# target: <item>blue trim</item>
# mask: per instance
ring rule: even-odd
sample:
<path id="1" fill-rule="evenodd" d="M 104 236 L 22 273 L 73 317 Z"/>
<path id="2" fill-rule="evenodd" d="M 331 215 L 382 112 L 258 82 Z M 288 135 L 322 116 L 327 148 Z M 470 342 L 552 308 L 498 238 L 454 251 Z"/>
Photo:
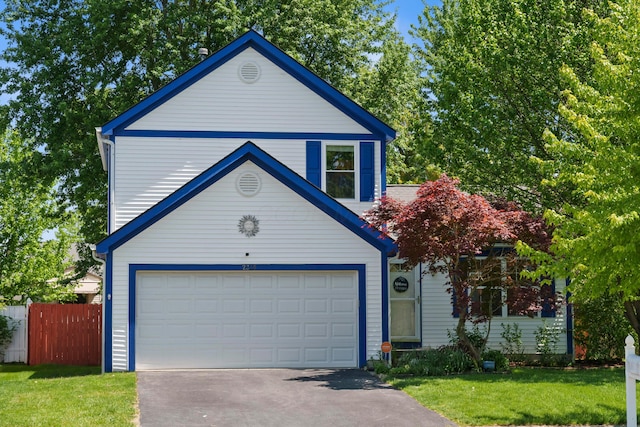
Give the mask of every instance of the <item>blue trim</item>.
<path id="1" fill-rule="evenodd" d="M 246 33 L 193 67 L 119 116 L 102 126 L 103 135 L 118 135 L 129 125 L 189 87 L 246 49 L 252 48 L 264 56 L 307 87 L 375 135 L 380 135 L 382 140 L 389 141 L 395 138 L 395 131 L 299 63 L 251 29 Z"/>
<path id="2" fill-rule="evenodd" d="M 553 306 L 547 302 L 543 302 L 542 307 L 540 314 L 541 314 L 541 318 L 552 318 L 556 317 L 556 308 L 554 304 Z M 551 286 L 551 293 L 554 297 L 556 292 L 555 279 L 553 279 L 551 285 L 542 285 L 541 290 L 545 286 Z"/>
<path id="3" fill-rule="evenodd" d="M 452 285 L 451 291 L 451 295 L 452 313 L 452 317 L 455 318 L 459 318 L 460 316 L 460 312 L 458 308 L 457 307 L 457 298 L 455 290 Z"/>
<path id="4" fill-rule="evenodd" d="M 124 130 L 117 133 L 118 136 L 161 138 L 226 138 L 249 139 L 285 139 L 290 140 L 294 139 L 307 140 L 311 139 L 332 140 L 366 140 L 379 139 L 379 135 L 369 134 L 338 133 L 310 132 L 276 132 L 222 131 L 200 131 L 178 130 Z"/>
<path id="5" fill-rule="evenodd" d="M 222 160 L 196 177 L 167 197 L 113 233 L 97 244 L 97 252 L 103 254 L 108 253 L 125 243 L 228 174 L 249 160 L 258 166 L 358 236 L 385 254 L 394 255 L 397 249 L 395 242 L 389 237 L 372 227 L 363 219 L 293 171 L 282 164 L 251 142 L 247 142 Z"/>
<path id="6" fill-rule="evenodd" d="M 108 144 L 104 144 L 106 149 L 105 154 L 106 158 L 107 172 L 108 183 L 107 206 L 107 234 L 111 234 L 112 230 L 111 231 L 112 208 L 112 204 L 111 195 L 112 191 L 111 184 L 112 180 L 111 179 L 112 170 L 111 159 L 111 151 L 113 148 Z"/>
<path id="7" fill-rule="evenodd" d="M 567 309 L 566 310 L 566 327 L 567 349 L 567 353 L 572 355 L 574 354 L 573 329 L 573 307 L 570 301 L 571 296 L 571 292 L 566 292 Z M 570 279 L 566 279 L 565 285 L 565 289 L 569 288 Z"/>
<path id="8" fill-rule="evenodd" d="M 381 154 L 380 152 L 381 160 L 381 196 L 387 195 L 386 194 L 387 189 L 386 158 L 386 144 L 381 144 L 380 146 Z"/>
<path id="9" fill-rule="evenodd" d="M 375 165 L 374 167 L 375 147 L 374 142 L 366 141 L 360 141 L 360 202 L 373 202 L 375 197 Z"/>
<path id="10" fill-rule="evenodd" d="M 110 252 L 107 256 L 105 268 L 105 280 L 104 287 L 105 287 L 103 304 L 104 314 L 103 312 L 104 320 L 103 340 L 104 350 L 104 372 L 113 372 L 113 356 L 112 351 L 113 343 L 112 324 L 113 302 L 113 297 L 112 293 L 113 289 L 113 271 L 113 256 Z"/>
<path id="11" fill-rule="evenodd" d="M 318 188 L 322 188 L 322 166 L 321 162 L 322 156 L 321 148 L 322 144 L 321 141 L 306 141 L 306 179 Z"/>
<path id="12" fill-rule="evenodd" d="M 260 264 L 251 266 L 251 271 L 356 271 L 358 275 L 358 300 L 359 306 L 357 311 L 358 315 L 358 365 L 363 368 L 366 364 L 366 264 Z M 129 314 L 128 371 L 135 371 L 135 336 L 136 314 L 136 274 L 140 271 L 247 271 L 245 266 L 232 264 L 129 264 Z"/>
<path id="13" fill-rule="evenodd" d="M 388 283 L 389 281 L 389 262 L 385 253 L 381 253 L 381 259 L 382 273 L 381 277 L 382 283 L 381 282 L 382 300 L 382 342 L 386 342 L 390 340 L 390 304 Z"/>
<path id="14" fill-rule="evenodd" d="M 418 330 L 420 347 L 422 347 L 423 329 L 422 331 L 423 323 L 423 306 L 424 302 L 423 297 L 423 273 L 422 275 L 423 268 L 423 264 L 419 262 L 419 287 L 420 291 L 419 308 L 420 313 L 419 320 L 419 326 Z"/>

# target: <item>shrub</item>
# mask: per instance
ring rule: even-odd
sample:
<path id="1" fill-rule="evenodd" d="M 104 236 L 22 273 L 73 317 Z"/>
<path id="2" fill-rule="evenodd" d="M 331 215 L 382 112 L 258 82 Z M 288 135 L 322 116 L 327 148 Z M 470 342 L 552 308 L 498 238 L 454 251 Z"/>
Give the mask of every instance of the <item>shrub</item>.
<path id="1" fill-rule="evenodd" d="M 618 295 L 604 295 L 598 297 L 574 302 L 574 312 L 575 322 L 574 337 L 577 345 L 584 347 L 586 351 L 585 358 L 589 360 L 604 361 L 619 360 L 625 356 L 624 344 L 625 338 L 630 333 L 634 335 L 632 327 L 626 318 L 623 304 Z"/>
<path id="2" fill-rule="evenodd" d="M 540 363 L 544 366 L 557 366 L 565 361 L 564 355 L 558 354 L 558 344 L 562 330 L 560 327 L 550 326 L 544 321 L 542 325 L 536 329 L 534 333 L 536 341 L 538 353 L 540 356 Z"/>
<path id="3" fill-rule="evenodd" d="M 0 356 L 4 356 L 4 350 L 11 342 L 13 335 L 17 328 L 17 322 L 10 318 L 4 315 L 0 315 Z"/>
<path id="4" fill-rule="evenodd" d="M 507 356 L 511 362 L 524 362 L 526 358 L 524 354 L 525 349 L 522 340 L 522 332 L 517 323 L 511 324 L 507 324 L 501 323 L 502 329 L 501 336 L 503 341 L 500 344 L 503 354 Z"/>
<path id="5" fill-rule="evenodd" d="M 470 356 L 458 348 L 451 346 L 445 346 L 437 349 L 431 349 L 408 352 L 402 355 L 398 360 L 397 365 L 391 369 L 390 373 L 398 375 L 399 374 L 425 376 L 438 376 L 447 375 L 465 372 L 471 370 L 474 365 Z"/>

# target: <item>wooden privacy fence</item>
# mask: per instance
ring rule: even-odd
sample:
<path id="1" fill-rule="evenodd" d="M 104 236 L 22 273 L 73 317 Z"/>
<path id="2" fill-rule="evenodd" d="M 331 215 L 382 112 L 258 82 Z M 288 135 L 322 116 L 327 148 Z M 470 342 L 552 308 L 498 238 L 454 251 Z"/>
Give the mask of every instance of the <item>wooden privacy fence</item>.
<path id="1" fill-rule="evenodd" d="M 44 364 L 87 365 L 101 365 L 102 318 L 101 305 L 97 304 L 45 304 L 35 303 L 30 305 L 28 322 L 29 328 L 28 351 L 28 365 Z"/>

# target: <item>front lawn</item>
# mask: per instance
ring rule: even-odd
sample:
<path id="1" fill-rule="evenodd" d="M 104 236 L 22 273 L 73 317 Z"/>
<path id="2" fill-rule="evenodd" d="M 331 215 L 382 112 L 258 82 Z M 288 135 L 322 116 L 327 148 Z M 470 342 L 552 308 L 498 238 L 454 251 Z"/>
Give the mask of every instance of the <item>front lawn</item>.
<path id="1" fill-rule="evenodd" d="M 387 378 L 388 382 L 412 396 L 425 406 L 462 425 L 476 426 L 497 425 L 626 425 L 625 373 L 623 368 L 611 368 L 564 370 L 532 368 L 520 368 L 506 374 L 471 374 L 441 377 L 401 378 Z"/>
<path id="2" fill-rule="evenodd" d="M 100 375 L 100 367 L 77 367 L 44 365 L 38 366 L 28 366 L 15 364 L 0 365 L 0 426 L 132 426 L 135 419 L 137 402 L 135 373 L 121 373 Z"/>

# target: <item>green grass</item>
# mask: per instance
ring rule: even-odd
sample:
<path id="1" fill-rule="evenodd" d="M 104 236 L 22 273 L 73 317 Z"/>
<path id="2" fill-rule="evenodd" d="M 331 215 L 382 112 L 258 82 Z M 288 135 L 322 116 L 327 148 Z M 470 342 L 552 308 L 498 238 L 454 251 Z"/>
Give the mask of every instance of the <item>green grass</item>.
<path id="1" fill-rule="evenodd" d="M 100 374 L 100 367 L 78 367 L 45 365 L 35 366 L 15 365 L 11 364 L 5 365 L 0 364 L 0 426 L 133 426 L 137 408 L 136 380 L 135 373 Z"/>
<path id="2" fill-rule="evenodd" d="M 462 425 L 475 426 L 498 425 L 626 425 L 625 373 L 623 368 L 578 370 L 528 369 L 522 368 L 507 374 L 473 374 L 443 377 L 405 378 L 387 378 L 388 382 L 412 396 L 425 406 Z"/>

